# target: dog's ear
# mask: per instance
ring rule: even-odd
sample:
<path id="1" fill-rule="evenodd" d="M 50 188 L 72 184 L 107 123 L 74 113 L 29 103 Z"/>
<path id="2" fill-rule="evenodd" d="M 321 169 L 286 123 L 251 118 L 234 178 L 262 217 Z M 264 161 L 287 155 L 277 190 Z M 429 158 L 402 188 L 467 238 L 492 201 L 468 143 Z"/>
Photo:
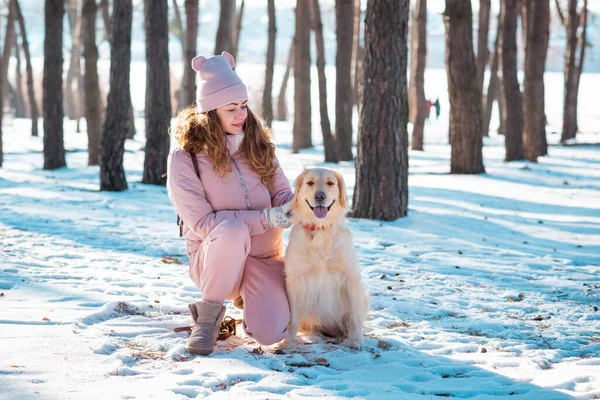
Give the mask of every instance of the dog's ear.
<path id="1" fill-rule="evenodd" d="M 296 209 L 299 205 L 299 194 L 302 186 L 304 182 L 305 177 L 308 172 L 308 170 L 304 169 L 302 173 L 296 178 L 295 182 L 294 197 L 292 202 L 291 209 Z"/>
<path id="2" fill-rule="evenodd" d="M 341 173 L 337 171 L 334 170 L 333 172 L 337 180 L 339 191 L 339 196 L 340 204 L 344 209 L 348 209 L 348 204 L 349 204 L 345 182 Z"/>

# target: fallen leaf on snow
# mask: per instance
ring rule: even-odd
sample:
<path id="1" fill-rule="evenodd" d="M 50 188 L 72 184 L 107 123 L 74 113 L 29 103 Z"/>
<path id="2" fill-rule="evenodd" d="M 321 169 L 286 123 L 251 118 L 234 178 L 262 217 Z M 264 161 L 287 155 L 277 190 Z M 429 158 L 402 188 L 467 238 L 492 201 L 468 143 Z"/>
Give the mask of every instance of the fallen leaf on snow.
<path id="1" fill-rule="evenodd" d="M 50 319 L 46 317 L 45 318 L 44 316 L 43 321 L 50 321 Z"/>
<path id="2" fill-rule="evenodd" d="M 392 344 L 383 340 L 378 340 L 377 347 L 381 349 L 386 350 L 390 349 L 392 346 Z"/>
<path id="3" fill-rule="evenodd" d="M 181 263 L 179 259 L 175 257 L 170 256 L 166 256 L 161 259 L 162 264 L 163 263 L 172 264 L 179 264 Z"/>

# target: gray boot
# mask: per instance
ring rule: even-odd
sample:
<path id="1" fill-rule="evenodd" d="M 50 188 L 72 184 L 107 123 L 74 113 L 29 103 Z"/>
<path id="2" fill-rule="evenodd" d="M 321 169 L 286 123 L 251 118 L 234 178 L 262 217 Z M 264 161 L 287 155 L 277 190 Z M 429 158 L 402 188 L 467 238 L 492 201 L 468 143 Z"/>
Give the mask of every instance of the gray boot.
<path id="1" fill-rule="evenodd" d="M 208 301 L 201 301 L 187 305 L 189 306 L 194 323 L 191 334 L 186 343 L 185 349 L 190 353 L 204 355 L 209 355 L 212 351 L 219 333 L 220 326 L 225 312 L 226 307 L 220 303 Z"/>

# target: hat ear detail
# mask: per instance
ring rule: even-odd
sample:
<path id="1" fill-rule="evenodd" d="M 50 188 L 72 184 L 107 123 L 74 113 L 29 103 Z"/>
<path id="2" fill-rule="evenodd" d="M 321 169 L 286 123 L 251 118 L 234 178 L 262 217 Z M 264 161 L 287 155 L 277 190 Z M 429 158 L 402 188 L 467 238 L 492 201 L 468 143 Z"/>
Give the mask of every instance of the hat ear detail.
<path id="1" fill-rule="evenodd" d="M 206 59 L 204 56 L 197 56 L 193 58 L 191 64 L 193 70 L 197 72 L 200 72 L 200 70 L 203 64 Z"/>
<path id="2" fill-rule="evenodd" d="M 223 51 L 221 55 L 225 57 L 230 65 L 232 69 L 233 69 L 235 65 L 235 61 L 233 56 L 229 53 L 225 51 Z"/>

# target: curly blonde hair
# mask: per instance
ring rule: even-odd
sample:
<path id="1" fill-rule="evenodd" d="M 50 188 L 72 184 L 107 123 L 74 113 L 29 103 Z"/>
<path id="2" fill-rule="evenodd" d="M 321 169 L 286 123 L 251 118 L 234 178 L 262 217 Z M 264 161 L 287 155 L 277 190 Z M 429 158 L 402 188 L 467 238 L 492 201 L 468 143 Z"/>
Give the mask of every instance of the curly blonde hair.
<path id="1" fill-rule="evenodd" d="M 170 132 L 177 142 L 181 151 L 198 153 L 205 150 L 214 165 L 213 169 L 223 177 L 231 171 L 230 160 L 225 138 L 226 133 L 220 125 L 216 110 L 212 110 L 205 113 L 199 112 L 196 107 L 192 105 L 180 110 L 177 116 L 177 122 Z M 271 131 L 262 120 L 248 108 L 248 114 L 243 127 L 245 134 L 238 151 L 246 156 L 248 163 L 255 172 L 261 176 L 262 183 L 269 188 L 273 187 L 277 169 L 275 161 L 275 146 L 271 141 Z"/>

